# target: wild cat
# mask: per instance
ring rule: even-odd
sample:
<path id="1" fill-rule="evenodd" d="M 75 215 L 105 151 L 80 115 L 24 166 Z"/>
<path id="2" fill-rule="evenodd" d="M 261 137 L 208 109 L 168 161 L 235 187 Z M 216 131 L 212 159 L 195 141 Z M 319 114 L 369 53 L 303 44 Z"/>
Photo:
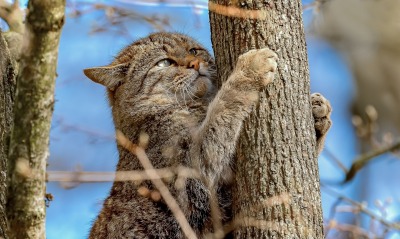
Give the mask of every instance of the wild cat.
<path id="1" fill-rule="evenodd" d="M 218 200 L 223 212 L 229 211 L 230 199 L 229 177 L 233 174 L 231 168 L 238 136 L 244 120 L 258 101 L 259 92 L 274 79 L 274 74 L 277 68 L 277 55 L 269 49 L 252 50 L 240 56 L 230 76 L 220 89 L 216 89 L 216 79 L 214 59 L 205 48 L 192 38 L 182 34 L 161 32 L 152 34 L 133 43 L 122 50 L 108 66 L 85 69 L 84 74 L 92 80 L 106 86 L 112 111 L 115 127 L 136 144 L 142 131 L 150 136 L 146 152 L 155 168 L 184 166 L 198 169 L 203 179 L 187 179 L 183 187 L 175 188 L 173 179 L 167 182 L 169 189 L 174 196 L 192 228 L 201 237 L 213 229 L 210 213 L 209 188 L 213 187 L 218 193 Z M 176 220 L 163 200 L 156 201 L 139 193 L 138 189 L 142 186 L 154 191 L 153 185 L 147 181 L 142 181 L 139 186 L 136 182 L 115 182 L 91 230 L 89 238 L 185 238 Z M 331 124 L 330 116 L 331 110 L 329 102 L 318 93 L 311 96 L 317 136 L 317 151 L 321 151 L 325 136 Z M 119 154 L 118 171 L 143 170 L 137 158 L 123 147 L 118 146 Z"/>

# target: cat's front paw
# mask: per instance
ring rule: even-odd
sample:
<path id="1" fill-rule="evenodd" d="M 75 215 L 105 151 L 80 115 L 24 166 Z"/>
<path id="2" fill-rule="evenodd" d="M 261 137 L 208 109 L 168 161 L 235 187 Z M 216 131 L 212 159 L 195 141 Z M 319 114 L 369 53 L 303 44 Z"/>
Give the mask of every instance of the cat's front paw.
<path id="1" fill-rule="evenodd" d="M 251 50 L 245 53 L 239 57 L 237 67 L 244 73 L 246 77 L 253 79 L 259 82 L 261 86 L 265 86 L 272 82 L 274 78 L 275 73 L 277 69 L 277 61 L 278 57 L 275 52 L 268 48 L 259 49 Z"/>
<path id="2" fill-rule="evenodd" d="M 330 116 L 331 114 L 332 109 L 329 101 L 325 98 L 319 93 L 315 93 L 311 95 L 311 97 L 312 111 L 314 119 L 315 124 L 315 128 L 317 136 L 317 142 L 320 138 L 324 137 L 330 128 L 332 124 Z"/>

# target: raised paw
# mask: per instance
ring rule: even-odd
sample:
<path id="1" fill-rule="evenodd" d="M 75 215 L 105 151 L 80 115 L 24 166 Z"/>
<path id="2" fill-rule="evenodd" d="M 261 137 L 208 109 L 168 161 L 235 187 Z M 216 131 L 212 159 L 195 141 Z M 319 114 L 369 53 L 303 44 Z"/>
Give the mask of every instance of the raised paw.
<path id="1" fill-rule="evenodd" d="M 319 93 L 315 93 L 311 95 L 311 97 L 312 111 L 314 119 L 314 125 L 316 133 L 318 152 L 322 151 L 324 139 L 326 135 L 332 124 L 331 118 L 330 117 L 332 109 L 329 101 L 325 98 Z"/>
<path id="2" fill-rule="evenodd" d="M 277 54 L 268 48 L 259 49 L 251 50 L 245 53 L 239 57 L 237 66 L 243 73 L 244 71 L 245 76 L 253 79 L 259 81 L 261 86 L 265 86 L 273 81 L 274 77 L 277 67 L 277 61 L 278 57 Z"/>

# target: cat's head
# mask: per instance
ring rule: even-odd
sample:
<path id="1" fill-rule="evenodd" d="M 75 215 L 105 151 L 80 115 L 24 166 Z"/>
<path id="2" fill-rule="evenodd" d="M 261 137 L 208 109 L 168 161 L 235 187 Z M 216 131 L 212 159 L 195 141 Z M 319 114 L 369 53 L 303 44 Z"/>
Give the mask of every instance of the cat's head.
<path id="1" fill-rule="evenodd" d="M 152 101 L 156 104 L 159 104 L 186 103 L 207 97 L 214 92 L 215 84 L 213 78 L 215 70 L 214 60 L 207 50 L 197 42 L 191 38 L 183 34 L 163 32 L 152 34 L 133 43 L 122 50 L 111 64 L 107 66 L 90 68 L 84 70 L 85 75 L 92 80 L 107 87 L 112 105 L 114 100 L 138 97 Z"/>

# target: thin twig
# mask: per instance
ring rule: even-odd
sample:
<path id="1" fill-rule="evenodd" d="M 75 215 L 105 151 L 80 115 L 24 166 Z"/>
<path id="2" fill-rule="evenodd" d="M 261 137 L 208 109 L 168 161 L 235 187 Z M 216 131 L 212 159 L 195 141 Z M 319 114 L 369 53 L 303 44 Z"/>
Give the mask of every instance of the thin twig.
<path id="1" fill-rule="evenodd" d="M 199 178 L 199 174 L 196 170 L 185 167 L 179 167 L 175 168 L 167 168 L 147 170 L 120 171 L 114 172 L 92 172 L 78 171 L 74 172 L 68 171 L 47 171 L 47 182 L 68 182 L 85 183 L 106 182 L 121 181 L 119 182 L 128 181 L 139 181 L 155 179 L 160 179 L 171 178 L 175 176 L 187 178 Z M 146 171 L 154 171 L 155 174 L 148 172 Z M 149 177 L 149 173 L 153 176 Z M 152 177 L 155 175 L 157 175 L 156 177 Z"/>
<path id="2" fill-rule="evenodd" d="M 86 135 L 92 139 L 95 140 L 115 141 L 115 137 L 113 134 L 109 134 L 100 132 L 97 130 L 90 129 L 84 126 L 79 125 L 75 125 L 66 123 L 64 119 L 60 117 L 55 120 L 55 123 L 52 129 L 58 128 L 58 127 L 63 131 L 67 132 L 72 131 L 78 132 Z"/>
<path id="3" fill-rule="evenodd" d="M 326 227 L 327 230 L 331 229 L 335 229 L 342 232 L 348 232 L 352 233 L 354 239 L 355 238 L 359 238 L 359 236 L 365 237 L 368 238 L 376 238 L 374 234 L 374 233 L 366 231 L 366 230 L 358 226 L 349 224 L 338 223 L 334 222 L 336 223 L 329 223 Z"/>
<path id="4" fill-rule="evenodd" d="M 389 228 L 391 228 L 400 231 L 400 224 L 398 223 L 393 223 L 380 216 L 379 216 L 372 211 L 366 208 L 363 204 L 344 196 L 332 189 L 325 185 L 321 183 L 321 187 L 328 193 L 336 197 L 338 197 L 337 202 L 334 204 L 338 205 L 341 201 L 345 201 L 356 206 L 361 210 L 359 211 L 369 216 L 373 219 L 380 222 L 383 225 Z"/>
<path id="5" fill-rule="evenodd" d="M 326 0 L 314 0 L 314 1 L 308 4 L 303 5 L 303 11 L 309 10 L 312 9 L 318 11 L 321 6 L 325 1 L 326 3 Z"/>
<path id="6" fill-rule="evenodd" d="M 7 22 L 8 17 L 10 9 L 11 9 L 11 4 L 7 2 L 4 0 L 0 0 L 0 18 Z"/>
<path id="7" fill-rule="evenodd" d="M 24 29 L 23 18 L 23 11 L 20 9 L 18 0 L 16 0 L 12 3 L 9 3 L 3 0 L 0 0 L 0 18 L 4 20 L 8 25 L 11 31 L 17 32 L 19 33 L 23 33 Z"/>
<path id="8" fill-rule="evenodd" d="M 197 237 L 194 231 L 189 224 L 184 214 L 180 208 L 178 204 L 174 198 L 171 194 L 167 187 L 162 181 L 152 165 L 145 152 L 144 149 L 135 144 L 132 143 L 121 131 L 117 131 L 116 136 L 118 143 L 133 154 L 136 155 L 143 167 L 147 171 L 145 171 L 153 184 L 158 190 L 181 227 L 183 232 L 187 238 L 196 239 Z"/>
<path id="9" fill-rule="evenodd" d="M 346 174 L 348 173 L 348 169 L 346 168 L 335 154 L 326 146 L 325 145 L 324 153 L 332 160 L 333 160 L 334 163 Z"/>
<path id="10" fill-rule="evenodd" d="M 105 15 L 105 22 L 100 23 L 98 26 L 93 27 L 92 32 L 99 32 L 104 31 L 116 26 L 123 26 L 127 19 L 135 20 L 139 20 L 149 24 L 155 29 L 161 31 L 165 30 L 168 27 L 170 27 L 169 19 L 165 17 L 166 18 L 161 18 L 157 16 L 148 16 L 140 13 L 132 9 L 126 9 L 121 7 L 105 4 L 100 3 L 82 2 L 74 2 L 74 5 L 70 4 L 69 7 L 72 11 L 71 17 L 78 17 L 83 15 L 89 13 L 97 11 L 104 11 Z M 77 5 L 81 6 L 80 8 L 76 7 Z"/>
<path id="11" fill-rule="evenodd" d="M 213 187 L 209 187 L 210 195 L 210 203 L 211 213 L 214 231 L 213 235 L 213 239 L 220 239 L 224 238 L 225 235 L 221 220 L 222 216 L 221 212 L 219 207 L 217 194 L 215 188 Z"/>
<path id="12" fill-rule="evenodd" d="M 393 144 L 392 145 L 383 147 L 372 151 L 361 156 L 356 160 L 353 163 L 345 178 L 344 183 L 348 182 L 353 179 L 356 174 L 360 170 L 368 163 L 374 158 L 385 153 L 400 149 L 400 140 L 399 140 Z"/>

